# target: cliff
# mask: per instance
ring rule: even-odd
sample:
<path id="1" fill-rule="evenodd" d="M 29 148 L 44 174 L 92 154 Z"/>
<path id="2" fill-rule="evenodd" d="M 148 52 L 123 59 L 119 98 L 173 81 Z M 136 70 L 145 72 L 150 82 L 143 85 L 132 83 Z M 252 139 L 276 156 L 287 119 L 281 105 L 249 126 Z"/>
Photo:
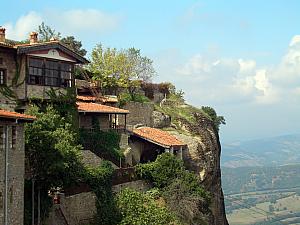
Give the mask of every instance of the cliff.
<path id="1" fill-rule="evenodd" d="M 171 133 L 188 145 L 188 149 L 184 153 L 183 157 L 186 165 L 189 170 L 193 171 L 200 176 L 203 185 L 212 195 L 211 213 L 208 219 L 210 225 L 227 225 L 228 223 L 226 218 L 223 193 L 222 189 L 221 180 L 220 160 L 221 148 L 218 132 L 212 120 L 201 110 L 188 105 L 183 102 L 173 101 L 171 100 L 164 103 L 161 107 L 156 106 L 156 111 L 153 112 L 153 126 L 159 127 Z"/>

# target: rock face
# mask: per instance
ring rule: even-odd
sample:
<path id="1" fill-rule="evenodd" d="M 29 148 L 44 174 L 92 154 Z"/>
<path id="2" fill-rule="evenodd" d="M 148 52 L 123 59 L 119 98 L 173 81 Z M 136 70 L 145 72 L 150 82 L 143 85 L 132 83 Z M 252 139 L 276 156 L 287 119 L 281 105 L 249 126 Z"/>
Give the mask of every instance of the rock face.
<path id="1" fill-rule="evenodd" d="M 218 134 L 211 120 L 210 120 L 200 113 L 195 114 L 196 123 L 192 124 L 181 118 L 180 121 L 181 133 L 177 130 L 171 131 L 170 132 L 188 145 L 188 149 L 183 154 L 184 161 L 187 167 L 199 175 L 202 181 L 203 186 L 212 194 L 211 214 L 209 225 L 228 225 L 228 222 L 226 218 L 225 210 L 223 193 L 221 185 L 221 180 L 220 159 L 221 147 Z"/>
<path id="2" fill-rule="evenodd" d="M 171 123 L 171 118 L 170 116 L 158 111 L 153 111 L 152 116 L 153 123 L 153 127 L 158 128 L 169 127 Z"/>

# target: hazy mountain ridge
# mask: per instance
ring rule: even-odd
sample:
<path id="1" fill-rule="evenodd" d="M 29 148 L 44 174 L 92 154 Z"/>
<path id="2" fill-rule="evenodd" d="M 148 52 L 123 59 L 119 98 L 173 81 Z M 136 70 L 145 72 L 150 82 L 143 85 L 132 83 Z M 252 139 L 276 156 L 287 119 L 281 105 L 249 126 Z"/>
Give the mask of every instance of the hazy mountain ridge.
<path id="1" fill-rule="evenodd" d="M 300 187 L 300 163 L 295 165 L 290 165 L 274 167 L 251 167 L 229 168 L 222 168 L 222 179 L 223 189 L 226 195 L 234 193 L 240 193 L 245 192 L 265 190 L 276 189 L 280 189 L 296 187 Z"/>
<path id="2" fill-rule="evenodd" d="M 273 166 L 284 165 L 289 164 L 300 163 L 300 134 L 294 134 L 288 135 L 281 136 L 255 140 L 238 142 L 229 144 L 224 144 L 222 150 L 222 166 L 225 167 L 235 168 L 240 167 L 267 166 Z"/>

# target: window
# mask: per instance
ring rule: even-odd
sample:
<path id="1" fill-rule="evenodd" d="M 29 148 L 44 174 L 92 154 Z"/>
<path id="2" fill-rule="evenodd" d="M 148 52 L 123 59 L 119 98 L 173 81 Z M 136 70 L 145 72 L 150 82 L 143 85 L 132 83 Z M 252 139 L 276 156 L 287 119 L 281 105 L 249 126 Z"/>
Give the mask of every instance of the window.
<path id="1" fill-rule="evenodd" d="M 43 85 L 43 60 L 39 59 L 30 59 L 29 62 L 29 82 L 30 84 Z"/>
<path id="2" fill-rule="evenodd" d="M 14 149 L 16 148 L 17 138 L 17 127 L 16 126 L 12 126 L 12 144 L 11 148 Z"/>
<path id="3" fill-rule="evenodd" d="M 72 85 L 71 80 L 72 82 L 72 65 L 67 63 L 61 63 L 61 83 L 63 87 L 71 87 Z"/>
<path id="4" fill-rule="evenodd" d="M 46 60 L 45 63 L 45 85 L 50 86 L 60 86 L 60 75 L 59 66 L 59 62 L 52 61 Z"/>
<path id="5" fill-rule="evenodd" d="M 0 150 L 3 150 L 5 147 L 5 136 L 4 127 L 2 126 L 0 126 Z"/>
<path id="6" fill-rule="evenodd" d="M 38 85 L 53 86 L 58 87 L 71 87 L 72 85 L 72 73 L 73 65 L 69 63 L 58 61 L 46 59 L 41 59 L 31 58 L 29 59 L 28 74 L 28 82 L 29 84 Z"/>
<path id="7" fill-rule="evenodd" d="M 0 69 L 0 85 L 5 85 L 6 83 L 6 71 L 4 69 Z"/>

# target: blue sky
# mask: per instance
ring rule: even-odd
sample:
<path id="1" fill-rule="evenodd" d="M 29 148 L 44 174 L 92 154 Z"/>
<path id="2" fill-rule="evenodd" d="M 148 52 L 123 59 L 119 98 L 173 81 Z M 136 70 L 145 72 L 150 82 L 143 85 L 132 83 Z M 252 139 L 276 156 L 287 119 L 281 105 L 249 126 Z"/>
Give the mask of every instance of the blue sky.
<path id="1" fill-rule="evenodd" d="M 187 0 L 183 1 L 128 1 L 124 0 L 96 1 L 67 1 L 11 0 L 2 3 L 2 11 L 0 15 L 0 25 L 6 26 L 8 38 L 19 39 L 25 39 L 30 31 L 43 21 L 53 27 L 64 35 L 73 35 L 82 41 L 85 48 L 90 51 L 99 42 L 109 47 L 126 48 L 134 46 L 141 49 L 143 54 L 153 59 L 158 75 L 154 80 L 172 82 L 185 91 L 187 101 L 197 106 L 210 105 L 214 107 L 218 113 L 225 116 L 228 125 L 221 127 L 221 137 L 223 142 L 248 139 L 300 132 L 300 120 L 298 115 L 300 111 L 300 13 L 300 1 L 292 0 L 240 1 L 242 0 L 196 1 Z"/>

